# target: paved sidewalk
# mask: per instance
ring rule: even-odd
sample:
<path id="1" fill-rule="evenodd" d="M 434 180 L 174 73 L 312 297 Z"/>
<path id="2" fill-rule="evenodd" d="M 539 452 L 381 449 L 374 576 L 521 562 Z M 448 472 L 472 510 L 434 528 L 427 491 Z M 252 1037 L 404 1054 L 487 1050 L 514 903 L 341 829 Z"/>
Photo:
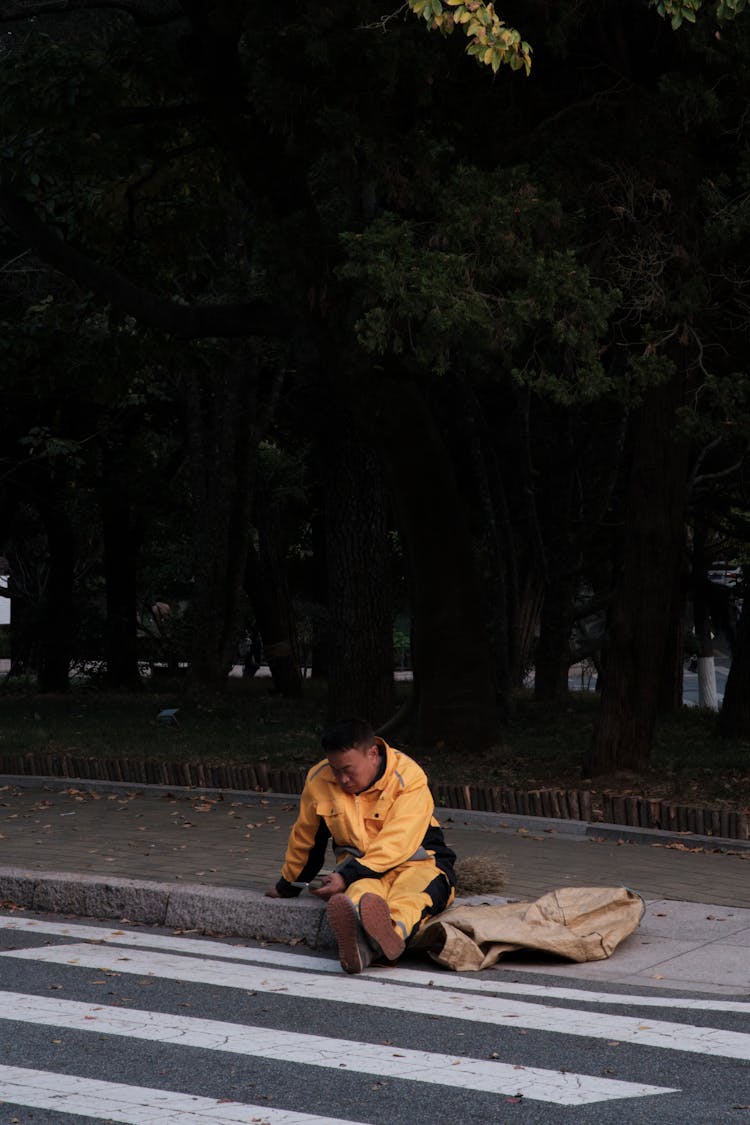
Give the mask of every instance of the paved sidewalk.
<path id="1" fill-rule="evenodd" d="M 296 814 L 296 797 L 0 776 L 0 900 L 41 912 L 60 912 L 245 936 L 271 941 L 303 941 L 314 947 L 330 946 L 331 936 L 323 920 L 321 903 L 307 895 L 281 902 L 262 897 L 263 888 L 277 879 L 289 828 Z M 553 972 L 610 983 L 702 990 L 750 996 L 750 843 L 580 823 L 442 809 L 439 815 L 448 840 L 460 856 L 489 856 L 498 860 L 507 872 L 506 899 L 533 899 L 558 886 L 628 886 L 647 899 L 647 912 L 639 929 L 606 961 L 573 966 L 566 962 L 504 962 L 516 971 Z"/>

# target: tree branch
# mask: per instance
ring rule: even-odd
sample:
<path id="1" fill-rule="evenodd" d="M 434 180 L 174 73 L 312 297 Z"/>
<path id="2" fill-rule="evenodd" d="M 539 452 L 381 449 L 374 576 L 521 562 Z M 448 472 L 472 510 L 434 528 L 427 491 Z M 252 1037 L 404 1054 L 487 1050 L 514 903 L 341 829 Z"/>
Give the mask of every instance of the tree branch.
<path id="1" fill-rule="evenodd" d="M 267 336 L 278 321 L 278 312 L 266 302 L 260 299 L 246 303 L 219 305 L 181 305 L 136 285 L 114 268 L 97 262 L 66 242 L 41 220 L 28 202 L 0 191 L 0 215 L 14 232 L 44 261 L 99 297 L 117 306 L 143 324 L 183 339 L 195 339 L 203 337 L 243 337 L 262 334 Z"/>

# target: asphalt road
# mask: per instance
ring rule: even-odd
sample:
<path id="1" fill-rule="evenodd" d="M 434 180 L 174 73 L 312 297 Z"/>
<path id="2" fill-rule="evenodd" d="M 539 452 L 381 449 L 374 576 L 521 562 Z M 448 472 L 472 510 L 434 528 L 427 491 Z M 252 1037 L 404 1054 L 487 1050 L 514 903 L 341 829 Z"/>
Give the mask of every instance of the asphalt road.
<path id="1" fill-rule="evenodd" d="M 279 947 L 208 939 L 146 927 L 129 928 L 0 911 L 0 1125 L 72 1125 L 93 1120 L 149 1125 L 236 1125 L 240 1122 L 275 1125 L 448 1125 L 519 1120 L 541 1124 L 658 1122 L 662 1125 L 750 1121 L 750 1004 L 725 997 L 592 987 L 563 974 L 541 977 L 507 968 L 460 976 L 406 958 L 396 969 L 376 969 L 360 977 L 346 977 L 331 957 Z"/>

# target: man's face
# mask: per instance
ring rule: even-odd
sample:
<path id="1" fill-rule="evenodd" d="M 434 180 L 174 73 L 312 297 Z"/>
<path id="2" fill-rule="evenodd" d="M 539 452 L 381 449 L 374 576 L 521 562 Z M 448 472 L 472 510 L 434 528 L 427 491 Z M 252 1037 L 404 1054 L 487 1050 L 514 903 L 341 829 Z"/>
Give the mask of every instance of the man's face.
<path id="1" fill-rule="evenodd" d="M 370 787 L 380 769 L 380 754 L 377 744 L 365 744 L 343 750 L 329 752 L 326 757 L 335 775 L 337 784 L 347 793 L 359 793 Z"/>

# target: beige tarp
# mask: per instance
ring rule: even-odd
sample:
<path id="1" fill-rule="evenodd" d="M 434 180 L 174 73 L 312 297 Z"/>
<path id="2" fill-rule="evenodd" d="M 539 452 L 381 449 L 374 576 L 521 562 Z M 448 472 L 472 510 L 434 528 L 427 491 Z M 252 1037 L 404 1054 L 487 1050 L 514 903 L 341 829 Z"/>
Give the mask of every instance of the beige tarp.
<path id="1" fill-rule="evenodd" d="M 462 905 L 452 907 L 429 921 L 412 941 L 409 948 L 426 952 L 437 962 L 447 968 L 459 971 L 479 970 L 494 965 L 503 954 L 524 949 L 557 955 L 576 962 L 607 959 L 623 939 L 638 927 L 644 911 L 644 903 L 640 896 L 624 887 L 571 888 L 550 891 L 537 900 L 495 905 Z"/>

